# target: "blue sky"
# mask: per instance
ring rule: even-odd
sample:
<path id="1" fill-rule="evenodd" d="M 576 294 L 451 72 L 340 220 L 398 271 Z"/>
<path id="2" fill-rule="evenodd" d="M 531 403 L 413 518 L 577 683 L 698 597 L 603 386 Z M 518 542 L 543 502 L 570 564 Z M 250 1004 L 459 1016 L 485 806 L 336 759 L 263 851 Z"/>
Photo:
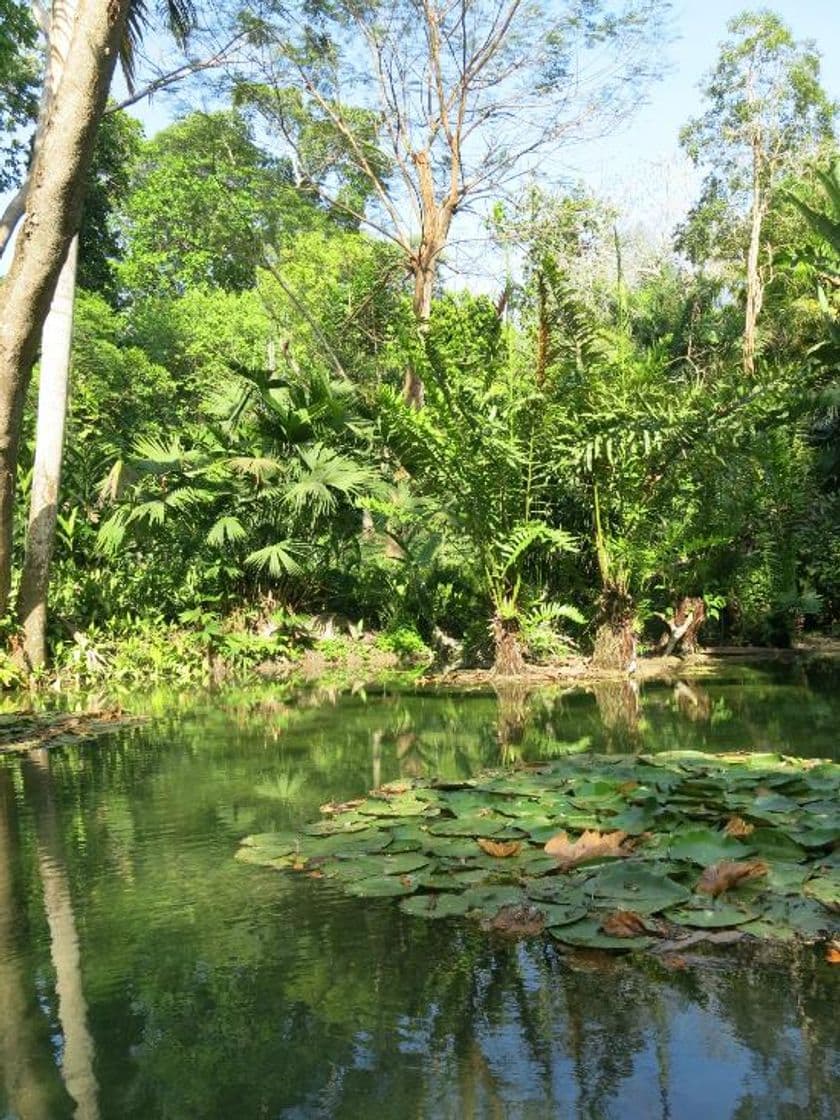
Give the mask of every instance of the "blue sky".
<path id="1" fill-rule="evenodd" d="M 667 71 L 650 92 L 649 101 L 621 130 L 569 153 L 569 172 L 579 174 L 595 192 L 612 197 L 625 210 L 631 209 L 652 233 L 664 236 L 685 212 L 695 196 L 701 176 L 692 169 L 680 150 L 677 137 L 683 124 L 703 108 L 698 84 L 715 63 L 729 20 L 746 9 L 768 8 L 783 17 L 798 40 L 815 39 L 821 52 L 823 84 L 829 95 L 840 101 L 840 3 L 836 0 L 779 0 L 764 4 L 746 4 L 741 0 L 675 0 L 672 19 L 676 38 L 665 51 Z"/>
<path id="2" fill-rule="evenodd" d="M 664 51 L 665 74 L 650 92 L 649 101 L 621 129 L 600 140 L 577 146 L 558 154 L 558 170 L 570 178 L 582 178 L 594 192 L 612 199 L 654 238 L 665 238 L 684 214 L 696 194 L 699 178 L 680 153 L 677 136 L 683 123 L 702 109 L 698 83 L 715 62 L 728 20 L 746 8 L 769 7 L 787 22 L 797 39 L 816 39 L 823 55 L 823 84 L 829 94 L 840 101 L 840 0 L 779 0 L 766 4 L 746 4 L 741 0 L 675 0 L 671 20 L 675 39 Z M 188 85 L 175 97 L 163 96 L 140 104 L 132 110 L 150 134 L 166 124 L 186 101 L 188 105 L 190 92 Z M 8 252 L 0 270 L 8 265 Z"/>

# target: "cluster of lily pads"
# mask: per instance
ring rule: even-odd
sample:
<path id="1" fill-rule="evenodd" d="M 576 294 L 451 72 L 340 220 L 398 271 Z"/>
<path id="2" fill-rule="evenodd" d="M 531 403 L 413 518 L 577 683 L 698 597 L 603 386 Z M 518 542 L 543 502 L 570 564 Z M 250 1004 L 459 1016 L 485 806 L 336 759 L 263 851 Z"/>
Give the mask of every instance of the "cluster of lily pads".
<path id="1" fill-rule="evenodd" d="M 720 755 L 675 751 L 639 756 L 580 755 L 517 770 L 487 771 L 465 781 L 414 781 L 389 784 L 358 800 L 321 806 L 322 818 L 299 833 L 267 833 L 246 837 L 237 855 L 243 861 L 338 881 L 348 894 L 366 898 L 399 897 L 404 912 L 427 919 L 477 917 L 487 929 L 523 935 L 544 931 L 568 946 L 630 949 L 676 944 L 703 931 L 737 931 L 764 939 L 814 941 L 840 934 L 840 766 L 830 762 L 795 759 L 774 754 Z"/>

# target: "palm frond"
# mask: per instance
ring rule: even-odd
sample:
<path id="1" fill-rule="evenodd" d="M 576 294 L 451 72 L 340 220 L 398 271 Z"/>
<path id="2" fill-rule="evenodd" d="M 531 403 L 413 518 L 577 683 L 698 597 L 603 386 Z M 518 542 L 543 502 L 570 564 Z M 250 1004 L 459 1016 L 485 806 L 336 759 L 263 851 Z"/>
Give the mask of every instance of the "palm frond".
<path id="1" fill-rule="evenodd" d="M 302 571 L 295 554 L 300 555 L 305 547 L 304 542 L 291 540 L 286 540 L 260 548 L 250 553 L 245 559 L 245 564 L 259 571 L 267 571 L 273 578 L 279 578 L 285 575 L 297 575 Z"/>

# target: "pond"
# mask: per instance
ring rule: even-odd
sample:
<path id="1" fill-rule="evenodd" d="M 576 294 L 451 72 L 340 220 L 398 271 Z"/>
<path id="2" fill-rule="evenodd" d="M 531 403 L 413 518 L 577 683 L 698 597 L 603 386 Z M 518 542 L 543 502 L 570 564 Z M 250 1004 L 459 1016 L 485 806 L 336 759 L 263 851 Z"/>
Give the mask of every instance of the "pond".
<path id="1" fill-rule="evenodd" d="M 148 724 L 81 746 L 0 759 L 0 1116 L 19 1120 L 329 1118 L 615 1117 L 621 1120 L 796 1117 L 831 1120 L 840 1114 L 836 1014 L 839 978 L 819 949 L 732 949 L 676 962 L 565 952 L 548 938 L 511 942 L 492 938 L 465 922 L 424 922 L 401 913 L 393 901 L 344 897 L 333 884 L 242 865 L 232 857 L 247 833 L 300 827 L 329 799 L 347 799 L 400 776 L 467 776 L 483 766 L 547 758 L 570 741 L 608 752 L 681 748 L 774 750 L 838 759 L 840 679 L 832 669 L 740 666 L 705 680 L 644 686 L 601 685 L 594 691 L 490 694 L 416 691 L 287 694 L 273 687 L 208 696 L 148 696 L 133 703 L 152 717 Z"/>

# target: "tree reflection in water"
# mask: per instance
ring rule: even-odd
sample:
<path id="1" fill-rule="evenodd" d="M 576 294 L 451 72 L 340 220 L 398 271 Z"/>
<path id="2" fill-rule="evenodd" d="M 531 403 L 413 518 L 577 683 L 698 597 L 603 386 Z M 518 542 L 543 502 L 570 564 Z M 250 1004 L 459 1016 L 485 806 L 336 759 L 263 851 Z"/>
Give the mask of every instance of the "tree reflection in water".
<path id="1" fill-rule="evenodd" d="M 660 960 L 563 953 L 549 938 L 510 944 L 465 923 L 428 923 L 404 916 L 390 900 L 364 902 L 343 896 L 332 885 L 241 866 L 231 856 L 246 832 L 301 826 L 329 799 L 354 797 L 374 783 L 427 773 L 464 777 L 483 766 L 538 759 L 585 747 L 614 750 L 631 739 L 635 748 L 769 745 L 811 717 L 801 742 L 840 713 L 834 694 L 760 682 L 753 696 L 707 681 L 689 719 L 672 686 L 641 690 L 631 704 L 621 681 L 615 695 L 413 696 L 346 697 L 298 708 L 250 695 L 226 694 L 223 704 L 189 706 L 90 750 L 60 750 L 43 759 L 0 759 L 0 1115 L 55 1120 L 76 1115 L 87 1083 L 90 1108 L 107 1118 L 326 1117 L 619 1117 L 623 1120 L 794 1117 L 828 1120 L 838 1114 L 835 1008 L 838 981 L 816 951 L 733 951 L 667 968 Z M 61 1081 L 73 1037 L 83 1072 L 71 1099 Z"/>

